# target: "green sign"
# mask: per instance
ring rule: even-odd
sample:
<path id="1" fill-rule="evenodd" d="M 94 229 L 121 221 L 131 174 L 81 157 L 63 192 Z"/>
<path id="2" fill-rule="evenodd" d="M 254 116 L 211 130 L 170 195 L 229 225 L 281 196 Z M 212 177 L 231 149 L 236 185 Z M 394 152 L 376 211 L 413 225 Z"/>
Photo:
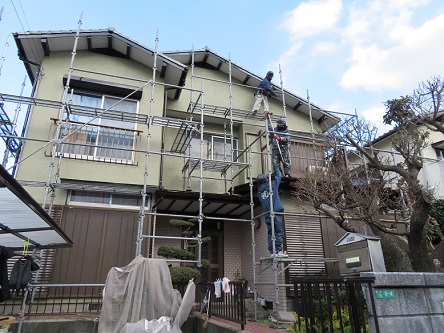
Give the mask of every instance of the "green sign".
<path id="1" fill-rule="evenodd" d="M 396 297 L 395 290 L 393 289 L 375 289 L 375 294 L 377 299 L 391 299 Z"/>

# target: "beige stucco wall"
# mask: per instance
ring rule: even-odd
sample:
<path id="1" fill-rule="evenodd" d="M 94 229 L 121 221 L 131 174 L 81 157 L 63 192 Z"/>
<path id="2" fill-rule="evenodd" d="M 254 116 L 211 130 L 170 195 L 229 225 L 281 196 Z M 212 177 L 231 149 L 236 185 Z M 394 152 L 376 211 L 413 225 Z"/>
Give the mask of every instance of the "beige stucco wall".
<path id="1" fill-rule="evenodd" d="M 79 179 L 88 181 L 107 182 L 130 184 L 143 184 L 145 157 L 144 152 L 136 152 L 134 164 L 130 166 L 92 161 L 70 159 L 64 158 L 60 166 L 60 178 Z M 78 52 L 75 58 L 74 67 L 92 71 L 147 80 L 151 79 L 152 72 L 149 68 L 131 60 L 107 56 L 89 52 Z M 44 75 L 39 82 L 35 98 L 61 101 L 64 92 L 63 77 L 68 72 L 71 56 L 70 52 L 53 52 L 50 57 L 46 57 L 42 63 Z M 36 181 L 47 181 L 51 159 L 51 146 L 49 145 L 42 149 L 46 143 L 26 140 L 22 154 L 24 161 L 20 163 L 16 179 Z M 52 140 L 55 130 L 55 126 L 51 118 L 59 118 L 59 109 L 35 106 L 32 111 L 28 127 L 27 137 L 43 140 Z M 143 83 L 130 80 L 96 74 L 82 73 L 74 71 L 73 75 L 82 76 L 109 82 L 115 82 L 140 87 Z M 143 96 L 139 103 L 139 113 L 148 115 L 150 111 L 151 85 L 147 84 L 143 89 Z M 136 150 L 145 151 L 147 147 L 147 125 L 137 124 L 136 129 L 143 131 L 136 138 Z M 160 127 L 153 127 L 151 131 L 150 146 L 152 150 L 160 151 Z M 151 167 L 148 174 L 148 185 L 158 185 L 159 167 Z M 157 85 L 154 92 L 154 100 L 163 101 L 163 89 L 162 85 Z M 29 189 L 37 200 L 42 200 L 44 190 L 40 189 Z M 150 155 L 149 160 L 150 165 L 159 165 L 160 159 L 158 155 Z M 156 103 L 152 109 L 154 114 L 160 115 L 162 111 L 162 103 Z M 59 201 L 64 199 L 58 197 Z"/>
<path id="2" fill-rule="evenodd" d="M 203 100 L 204 104 L 221 106 L 228 109 L 231 105 L 235 109 L 245 110 L 244 116 L 240 117 L 233 116 L 230 120 L 230 116 L 214 115 L 204 117 L 204 133 L 223 134 L 225 125 L 225 130 L 229 135 L 233 125 L 233 135 L 238 139 L 239 155 L 251 144 L 251 158 L 249 153 L 244 153 L 239 161 L 243 163 L 252 163 L 252 176 L 256 177 L 258 173 L 268 172 L 261 163 L 261 156 L 266 153 L 261 151 L 261 146 L 265 145 L 265 138 L 252 144 L 260 131 L 266 131 L 266 122 L 262 119 L 251 118 L 250 112 L 254 101 L 254 89 L 246 86 L 240 86 L 241 82 L 234 80 L 230 92 L 229 85 L 229 78 L 226 74 L 213 70 L 195 67 L 193 81 L 191 71 L 189 71 L 185 87 L 203 91 Z M 175 189 L 183 189 L 184 175 L 182 171 L 185 162 L 173 157 L 165 157 L 166 162 L 164 166 L 165 174 L 164 187 Z M 226 187 L 231 188 L 231 169 L 227 174 L 227 183 L 219 172 L 203 172 L 204 177 L 213 177 L 204 181 L 203 190 L 218 193 L 225 192 Z M 179 101 L 168 101 L 167 110 L 167 115 L 176 116 L 181 115 L 185 118 L 187 109 L 191 98 L 195 102 L 199 93 L 188 90 L 183 90 Z M 304 113 L 286 108 L 288 128 L 295 131 L 311 132 L 310 118 Z M 277 116 L 284 116 L 283 102 L 269 97 L 270 110 Z M 165 149 L 170 149 L 178 133 L 177 129 L 167 128 L 165 132 Z M 233 186 L 249 182 L 250 169 L 246 168 L 240 175 L 233 179 Z M 198 191 L 200 174 L 197 169 L 193 174 L 194 178 L 190 181 L 192 190 Z M 193 121 L 200 122 L 200 113 L 198 109 L 193 115 Z M 314 122 L 315 132 L 319 129 L 318 123 Z M 212 78 L 210 80 L 203 78 Z"/>
<path id="3" fill-rule="evenodd" d="M 147 157 L 145 153 L 148 147 L 148 127 L 143 124 L 138 124 L 136 129 L 142 131 L 136 138 L 136 151 L 133 165 L 125 165 L 63 158 L 61 162 L 59 178 L 130 184 L 143 184 L 146 158 L 148 162 L 148 172 L 147 185 L 158 186 L 161 172 L 160 157 L 162 134 L 165 140 L 164 148 L 168 155 L 164 157 L 162 185 L 165 189 L 180 190 L 189 187 L 183 173 L 184 155 L 169 153 L 179 129 L 151 125 L 149 136 L 149 149 L 151 153 Z M 253 88 L 239 85 L 242 83 L 234 80 L 230 91 L 228 83 L 229 76 L 218 71 L 194 67 L 194 81 L 189 70 L 185 87 L 204 91 L 203 99 L 204 103 L 229 108 L 231 95 L 231 107 L 245 110 L 246 116 L 232 119 L 220 115 L 206 116 L 204 120 L 204 129 L 206 133 L 219 134 L 230 133 L 232 125 L 234 137 L 238 139 L 240 153 L 256 138 L 259 132 L 265 130 L 266 124 L 263 119 L 254 119 L 247 116 L 254 102 Z M 114 77 L 97 74 L 74 71 L 73 75 L 134 86 L 142 86 L 142 82 L 120 78 L 114 76 L 151 80 L 152 69 L 132 60 L 113 57 L 85 51 L 76 53 L 74 67 L 96 72 L 113 74 Z M 258 174 L 267 172 L 266 168 L 261 162 L 261 157 L 266 160 L 261 148 L 265 143 L 265 137 L 251 145 L 251 154 L 244 153 L 239 161 L 243 163 L 252 163 L 252 169 L 247 168 L 235 178 L 231 178 L 239 168 L 228 169 L 226 178 L 218 172 L 204 171 L 203 192 L 224 193 L 233 186 L 246 183 Z M 68 72 L 72 52 L 52 52 L 50 57 L 45 57 L 43 62 L 44 74 L 38 85 L 36 97 L 49 100 L 62 100 L 64 89 L 62 78 Z M 51 157 L 51 145 L 44 146 L 45 142 L 27 141 L 24 146 L 22 156 L 25 160 L 20 164 L 17 175 L 18 180 L 39 181 L 45 182 L 49 176 Z M 35 106 L 31 114 L 27 137 L 47 141 L 53 138 L 56 126 L 50 118 L 59 118 L 59 110 Z M 151 85 L 147 84 L 143 89 L 143 96 L 139 103 L 139 114 L 149 114 L 151 110 L 155 116 L 162 116 L 164 111 L 164 87 L 160 84 L 155 86 L 152 106 L 150 105 L 151 93 Z M 167 114 L 185 117 L 191 96 L 190 90 L 184 89 L 179 100 L 167 100 L 166 105 Z M 310 132 L 311 128 L 310 120 L 307 115 L 287 108 L 287 120 L 290 130 Z M 275 115 L 284 115 L 282 102 L 273 98 L 269 98 L 270 107 Z M 199 180 L 200 172 L 196 169 L 191 180 L 191 189 L 199 192 L 200 185 Z M 45 191 L 41 188 L 29 188 L 30 192 L 38 201 L 42 201 Z M 64 204 L 66 195 L 64 191 L 57 191 L 56 204 Z M 194 120 L 200 121 L 200 114 L 194 114 Z M 198 92 L 193 92 L 193 100 L 198 97 Z M 206 80 L 199 77 L 209 77 L 213 80 Z M 53 176 L 58 166 L 54 165 Z"/>

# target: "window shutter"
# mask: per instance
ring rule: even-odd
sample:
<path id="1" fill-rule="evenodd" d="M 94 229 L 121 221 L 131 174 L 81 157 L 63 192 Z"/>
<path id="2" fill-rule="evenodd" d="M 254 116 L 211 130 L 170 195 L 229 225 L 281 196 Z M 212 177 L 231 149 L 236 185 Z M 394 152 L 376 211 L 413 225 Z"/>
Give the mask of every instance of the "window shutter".
<path id="1" fill-rule="evenodd" d="M 324 250 L 321 227 L 321 222 L 319 217 L 312 217 L 285 215 L 285 225 L 287 252 L 289 254 L 289 258 L 316 258 L 320 259 L 324 258 Z M 291 282 L 296 277 L 301 277 L 309 275 L 326 276 L 326 267 L 324 262 L 319 262 L 295 263 L 290 266 L 288 270 L 289 277 Z"/>

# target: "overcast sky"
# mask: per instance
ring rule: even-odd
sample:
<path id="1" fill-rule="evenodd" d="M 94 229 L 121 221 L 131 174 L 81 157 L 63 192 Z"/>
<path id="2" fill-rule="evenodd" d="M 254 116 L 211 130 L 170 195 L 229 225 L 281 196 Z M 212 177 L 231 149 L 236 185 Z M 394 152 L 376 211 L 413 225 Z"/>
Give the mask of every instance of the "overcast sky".
<path id="1" fill-rule="evenodd" d="M 138 0 L 124 1 L 78 0 L 74 1 L 36 0 L 0 0 L 2 11 L 0 25 L 0 53 L 3 57 L 0 78 L 0 92 L 19 95 L 22 83 L 26 73 L 23 65 L 17 58 L 17 49 L 10 33 L 19 31 L 76 30 L 82 13 L 81 29 L 99 29 L 114 27 L 117 31 L 138 42 L 154 49 L 157 32 L 159 36 L 159 51 L 200 49 L 206 46 L 216 53 L 261 76 L 269 70 L 279 73 L 279 64 L 282 71 L 284 88 L 304 98 L 309 94 L 311 102 L 328 110 L 351 114 L 355 112 L 378 125 L 382 124 L 384 101 L 411 93 L 418 83 L 437 75 L 444 75 L 444 0 L 372 0 L 252 1 L 248 0 L 226 1 L 194 0 L 160 1 Z M 7 110 L 12 119 L 15 110 Z M 279 75 L 275 75 L 275 83 L 279 84 Z M 0 156 L 4 148 L 0 144 Z"/>

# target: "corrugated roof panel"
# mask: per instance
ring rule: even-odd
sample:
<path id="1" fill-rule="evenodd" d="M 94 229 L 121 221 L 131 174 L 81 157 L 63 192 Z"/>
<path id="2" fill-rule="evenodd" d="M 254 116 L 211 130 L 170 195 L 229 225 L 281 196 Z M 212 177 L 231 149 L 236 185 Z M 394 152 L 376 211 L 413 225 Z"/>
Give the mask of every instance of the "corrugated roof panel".
<path id="1" fill-rule="evenodd" d="M 12 249 L 20 249 L 24 247 L 25 242 L 29 242 L 28 248 L 50 248 L 71 246 L 72 242 L 45 211 L 4 168 L 0 165 L 0 245 Z"/>

